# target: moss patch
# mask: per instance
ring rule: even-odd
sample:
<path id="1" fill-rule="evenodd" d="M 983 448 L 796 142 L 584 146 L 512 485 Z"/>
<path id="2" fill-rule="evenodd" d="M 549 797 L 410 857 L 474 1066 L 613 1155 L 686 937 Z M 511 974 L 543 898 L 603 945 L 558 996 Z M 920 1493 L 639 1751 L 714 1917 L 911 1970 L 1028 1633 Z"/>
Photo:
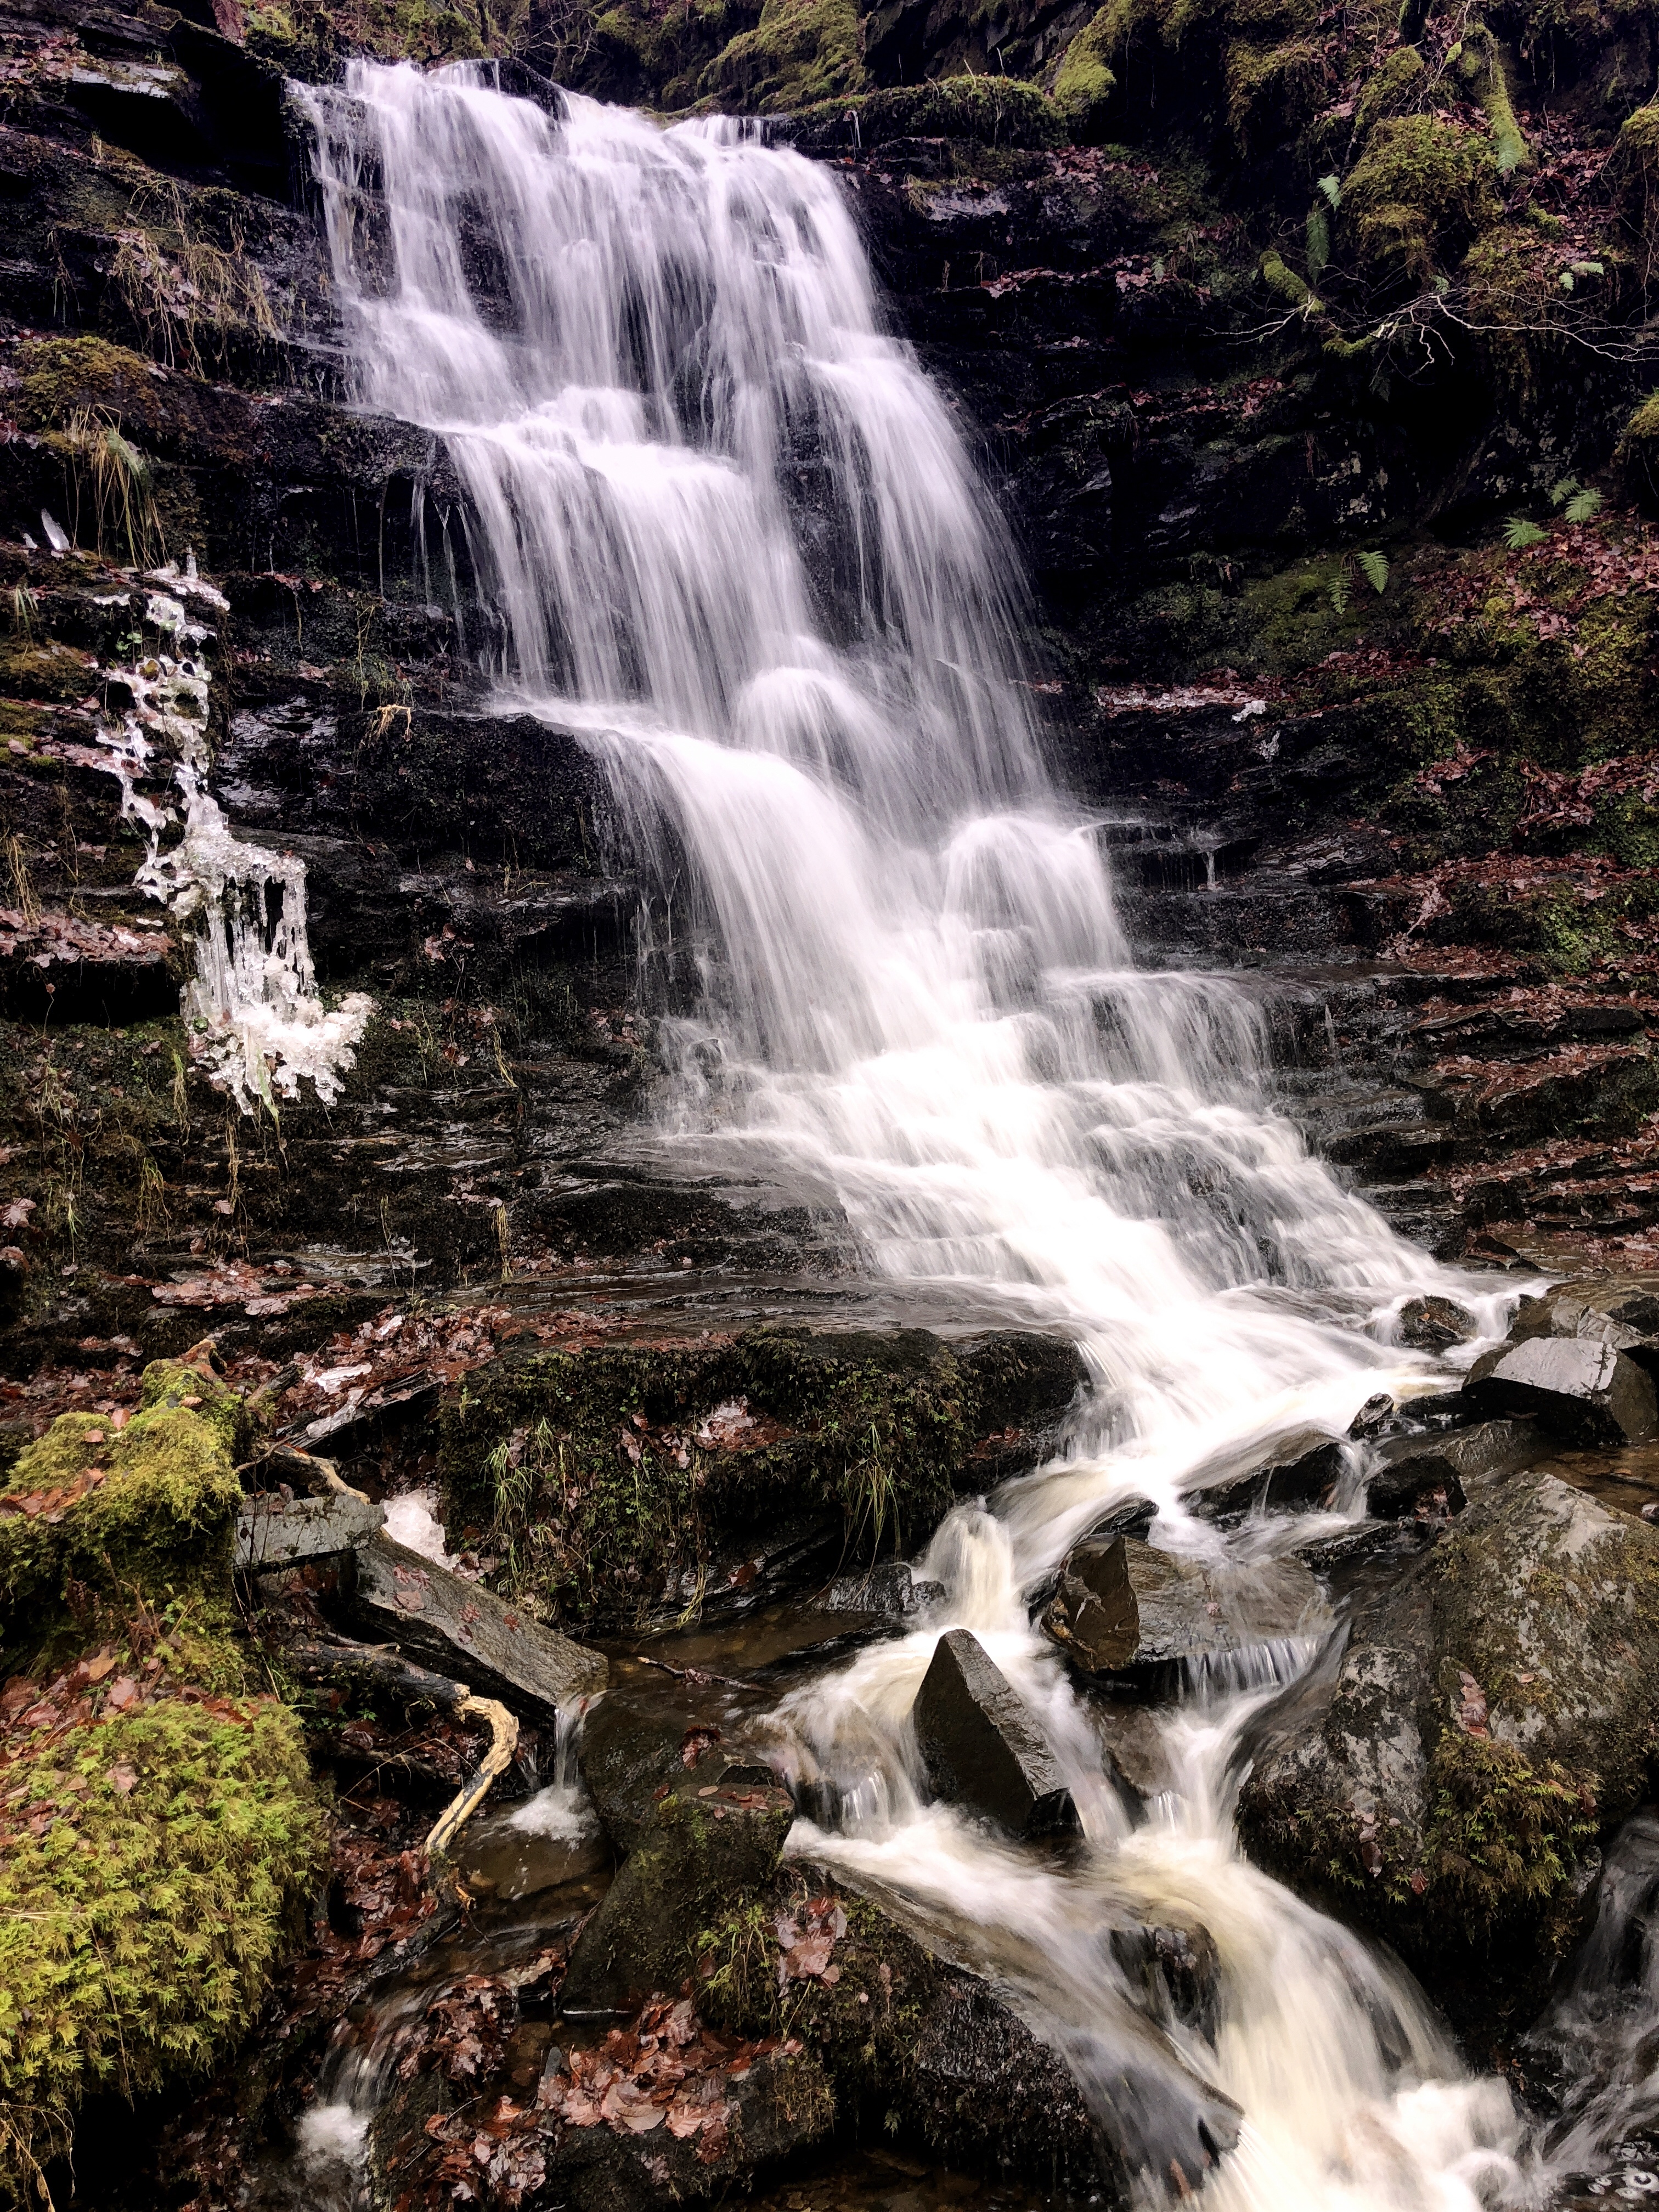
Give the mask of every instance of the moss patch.
<path id="1" fill-rule="evenodd" d="M 1416 289 L 1460 261 L 1476 232 L 1497 217 L 1496 169 L 1489 140 L 1437 115 L 1401 116 L 1377 123 L 1343 191 L 1342 214 L 1362 276 L 1381 287 Z"/>
<path id="2" fill-rule="evenodd" d="M 704 73 L 703 90 L 762 110 L 802 106 L 861 89 L 866 78 L 860 54 L 858 15 L 853 0 L 765 0 L 758 26 L 732 40 Z"/>
<path id="3" fill-rule="evenodd" d="M 839 1511 L 850 1556 L 914 1546 L 947 1509 L 977 1429 L 980 1392 L 955 1353 L 923 1332 L 815 1337 L 805 1329 L 763 1328 L 724 1342 L 544 1352 L 501 1363 L 471 1381 L 444 1413 L 440 1468 L 449 1526 L 486 1528 L 489 1545 L 506 1556 L 505 1584 L 573 1620 L 636 1621 L 685 1607 L 718 1534 L 772 1527 L 790 1514 Z"/>
<path id="4" fill-rule="evenodd" d="M 0 1709 L 8 1724 L 0 1749 L 0 2186 L 25 2197 L 41 2162 L 66 2146 L 77 2106 L 90 2091 L 115 2091 L 130 2100 L 204 2071 L 251 2025 L 291 1930 L 295 1906 L 321 1867 L 325 1837 L 296 1720 L 274 1701 L 155 1693 L 132 1711 L 136 1678 L 106 1669 L 99 1686 L 10 1684 Z"/>

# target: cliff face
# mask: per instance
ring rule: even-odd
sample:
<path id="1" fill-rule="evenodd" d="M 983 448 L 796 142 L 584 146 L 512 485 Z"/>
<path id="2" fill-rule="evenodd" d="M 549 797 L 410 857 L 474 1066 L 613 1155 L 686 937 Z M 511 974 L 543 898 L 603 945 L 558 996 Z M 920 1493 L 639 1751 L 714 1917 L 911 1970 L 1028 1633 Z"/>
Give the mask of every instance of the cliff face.
<path id="1" fill-rule="evenodd" d="M 1123 897 L 1148 952 L 1258 970 L 1289 1098 L 1324 1145 L 1408 1221 L 1449 1249 L 1531 1251 L 1564 1235 L 1640 1259 L 1650 1223 L 1649 1024 L 1655 963 L 1651 614 L 1659 559 L 1644 514 L 1659 417 L 1646 402 L 1656 11 L 1316 14 L 1311 0 L 956 14 L 947 7 L 502 12 L 208 4 L 185 14 L 46 0 L 2 17 L 0 181 L 5 198 L 0 525 L 9 624 L 0 661 L 6 1361 L 20 1370 L 172 1350 L 208 1323 L 308 1342 L 375 1308 L 386 1290 L 599 1255 L 779 1267 L 822 1246 L 826 1225 L 764 1194 L 665 1190 L 625 1161 L 648 1065 L 644 1018 L 676 981 L 639 957 L 637 883 L 586 757 L 560 732 L 480 716 L 491 620 L 471 592 L 462 502 L 435 441 L 348 408 L 299 121 L 283 72 L 332 74 L 346 54 L 503 54 L 504 82 L 551 98 L 529 63 L 602 94 L 769 110 L 775 131 L 840 168 L 862 212 L 898 320 L 972 422 L 1033 571 L 1048 659 L 1038 682 L 1064 773 L 1114 819 Z M 317 1011 L 356 1042 L 331 1106 L 304 1079 L 255 1117 L 191 1013 L 205 971 L 183 861 L 191 763 L 243 844 L 245 948 L 292 954 L 302 861 Z"/>

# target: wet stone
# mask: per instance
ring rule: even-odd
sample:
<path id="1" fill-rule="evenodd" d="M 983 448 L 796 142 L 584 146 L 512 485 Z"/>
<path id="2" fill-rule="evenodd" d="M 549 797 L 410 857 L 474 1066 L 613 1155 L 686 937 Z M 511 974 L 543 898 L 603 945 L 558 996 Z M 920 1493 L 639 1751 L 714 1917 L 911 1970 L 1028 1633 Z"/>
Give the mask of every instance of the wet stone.
<path id="1" fill-rule="evenodd" d="M 921 1761 L 934 1796 L 981 1816 L 1016 1837 L 1032 1838 L 1074 1832 L 1080 1824 L 1070 1791 L 1040 1729 L 1018 1693 L 970 1632 L 955 1629 L 940 1638 L 912 1711 Z"/>
<path id="2" fill-rule="evenodd" d="M 1399 1333 L 1402 1342 L 1414 1348 L 1437 1352 L 1455 1345 L 1471 1341 L 1481 1333 L 1476 1317 L 1459 1303 L 1438 1295 L 1408 1299 L 1400 1315 Z"/>
<path id="3" fill-rule="evenodd" d="M 1325 1610 L 1310 1572 L 1296 1560 L 1261 1563 L 1242 1573 L 1214 1568 L 1119 1536 L 1103 1543 L 1092 1538 L 1074 1547 L 1062 1567 L 1056 1594 L 1042 1617 L 1042 1630 L 1084 1673 L 1149 1687 L 1161 1685 L 1173 1674 L 1201 1671 L 1207 1663 L 1324 1625 Z"/>
<path id="4" fill-rule="evenodd" d="M 1177 2024 L 1212 2039 L 1217 2020 L 1219 1993 L 1219 1958 L 1215 1941 L 1206 1928 L 1171 1925 L 1121 1927 L 1111 1932 L 1110 1945 L 1113 1955 L 1139 2002 L 1161 2022 Z"/>
<path id="5" fill-rule="evenodd" d="M 1613 1447 L 1645 1441 L 1659 1431 L 1659 1405 L 1652 1380 L 1630 1357 L 1598 1338 L 1536 1336 L 1509 1340 L 1476 1361 L 1464 1386 L 1465 1394 L 1484 1413 L 1535 1418 L 1541 1428 L 1565 1443 Z"/>
<path id="6" fill-rule="evenodd" d="M 609 1670 L 605 1658 L 518 1611 L 476 1583 L 467 1581 L 380 1534 L 358 1549 L 353 1608 L 359 1621 L 373 1636 L 394 1642 L 422 1663 L 535 1717 L 568 1709 L 605 1689 Z"/>
<path id="7" fill-rule="evenodd" d="M 237 1517 L 235 1567 L 241 1574 L 278 1569 L 349 1552 L 378 1534 L 386 1518 L 381 1506 L 349 1494 L 336 1492 L 319 1497 L 283 1498 L 279 1492 L 250 1498 Z"/>
<path id="8" fill-rule="evenodd" d="M 1467 1486 L 1480 1479 L 1514 1474 L 1539 1459 L 1545 1446 L 1532 1422 L 1489 1421 L 1428 1443 L 1421 1437 L 1400 1438 L 1383 1447 L 1384 1464 L 1368 1480 L 1366 1498 L 1369 1514 L 1378 1519 L 1400 1519 L 1423 1513 L 1459 1514 L 1467 1501 Z"/>
<path id="9" fill-rule="evenodd" d="M 907 1620 L 927 1605 L 945 1596 L 945 1585 L 931 1579 L 917 1577 L 906 1562 L 883 1562 L 865 1573 L 837 1577 L 821 1601 L 827 1611 L 859 1613 Z"/>

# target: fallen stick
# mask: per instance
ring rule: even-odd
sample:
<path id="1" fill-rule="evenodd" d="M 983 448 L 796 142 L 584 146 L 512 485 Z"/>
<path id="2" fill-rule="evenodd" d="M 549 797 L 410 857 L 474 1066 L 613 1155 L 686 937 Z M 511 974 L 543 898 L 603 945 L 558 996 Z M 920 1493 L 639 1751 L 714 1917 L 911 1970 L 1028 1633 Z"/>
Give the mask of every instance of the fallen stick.
<path id="1" fill-rule="evenodd" d="M 463 1685 L 410 1662 L 391 1644 L 301 1643 L 287 1647 L 283 1656 L 294 1671 L 308 1680 L 347 1678 L 363 1688 L 387 1692 L 406 1702 L 428 1702 L 455 1717 L 471 1716 L 485 1719 L 490 1729 L 490 1744 L 477 1769 L 442 1814 L 425 1838 L 424 1849 L 432 1862 L 447 1854 L 461 1831 L 512 1759 L 518 1746 L 518 1720 L 499 1701 L 477 1696 Z"/>

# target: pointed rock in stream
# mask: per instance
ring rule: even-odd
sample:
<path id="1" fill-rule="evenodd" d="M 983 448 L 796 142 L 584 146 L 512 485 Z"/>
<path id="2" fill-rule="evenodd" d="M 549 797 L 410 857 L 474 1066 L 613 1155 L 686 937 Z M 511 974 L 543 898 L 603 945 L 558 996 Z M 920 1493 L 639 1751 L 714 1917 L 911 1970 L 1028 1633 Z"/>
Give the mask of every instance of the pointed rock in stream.
<path id="1" fill-rule="evenodd" d="M 358 1622 L 371 1636 L 396 1643 L 422 1663 L 519 1711 L 539 1714 L 570 1707 L 605 1689 L 610 1670 L 604 1656 L 532 1620 L 485 1589 L 381 1534 L 358 1547 L 353 1607 Z"/>
<path id="2" fill-rule="evenodd" d="M 911 1713 L 923 1765 L 934 1796 L 985 1818 L 1017 1837 L 1031 1838 L 1073 1832 L 1079 1826 L 1076 1807 L 1053 1754 L 1023 1699 L 971 1633 L 954 1629 L 940 1638 Z"/>
<path id="3" fill-rule="evenodd" d="M 1463 1510 L 1468 1487 L 1481 1476 L 1513 1474 L 1543 1456 L 1547 1444 L 1530 1422 L 1492 1420 L 1435 1438 L 1419 1435 L 1394 1440 L 1381 1448 L 1382 1465 L 1367 1479 L 1366 1510 L 1377 1519 L 1401 1519 L 1426 1511 L 1455 1515 Z"/>

